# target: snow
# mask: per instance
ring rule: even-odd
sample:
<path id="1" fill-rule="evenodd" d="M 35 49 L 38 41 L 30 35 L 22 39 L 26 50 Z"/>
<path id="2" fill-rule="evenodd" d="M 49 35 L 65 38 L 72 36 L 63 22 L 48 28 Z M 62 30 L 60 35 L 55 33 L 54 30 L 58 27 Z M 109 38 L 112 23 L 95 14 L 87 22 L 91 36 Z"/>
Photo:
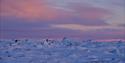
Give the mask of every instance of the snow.
<path id="1" fill-rule="evenodd" d="M 62 39 L 64 40 L 48 40 L 50 39 L 42 40 L 0 40 L 0 63 L 125 63 L 125 42 L 123 41 L 105 42 L 98 42 L 89 40 L 85 41 L 80 41 L 82 42 L 67 39 L 67 38 Z"/>

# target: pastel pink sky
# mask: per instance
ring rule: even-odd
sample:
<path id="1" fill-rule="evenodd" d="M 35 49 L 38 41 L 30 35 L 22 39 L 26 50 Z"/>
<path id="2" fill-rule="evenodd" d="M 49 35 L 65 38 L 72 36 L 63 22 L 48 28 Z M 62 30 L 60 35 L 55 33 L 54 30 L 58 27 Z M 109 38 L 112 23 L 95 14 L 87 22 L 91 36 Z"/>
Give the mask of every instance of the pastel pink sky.
<path id="1" fill-rule="evenodd" d="M 123 0 L 0 0 L 0 20 L 1 24 L 0 29 L 0 38 L 10 39 L 15 38 L 30 38 L 34 39 L 39 38 L 57 38 L 68 37 L 72 38 L 89 39 L 94 39 L 101 40 L 105 39 L 109 40 L 116 39 L 125 39 L 125 12 L 124 14 L 125 9 L 124 4 L 125 6 L 125 1 Z"/>

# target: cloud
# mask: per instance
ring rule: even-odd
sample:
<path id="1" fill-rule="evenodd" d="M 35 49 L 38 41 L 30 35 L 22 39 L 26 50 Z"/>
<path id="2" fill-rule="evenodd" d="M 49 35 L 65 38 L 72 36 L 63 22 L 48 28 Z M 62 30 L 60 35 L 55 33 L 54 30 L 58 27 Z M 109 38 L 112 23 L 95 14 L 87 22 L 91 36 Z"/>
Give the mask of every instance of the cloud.
<path id="1" fill-rule="evenodd" d="M 23 1 L 19 0 L 21 1 L 14 0 L 9 1 L 11 2 L 4 1 L 6 2 L 2 2 L 3 10 L 6 10 L 2 12 L 9 13 L 7 14 L 11 16 L 12 15 L 13 16 L 27 18 L 31 19 L 34 18 L 38 18 L 43 17 L 47 16 L 46 17 L 50 18 L 54 16 L 51 16 L 52 12 L 49 12 L 47 11 L 50 9 L 46 8 L 48 7 L 43 4 L 37 1 L 30 0 L 32 1 L 28 0 L 21 0 Z M 50 13 L 50 15 L 48 14 Z M 43 16 L 44 14 L 45 16 Z"/>
<path id="2" fill-rule="evenodd" d="M 90 1 L 86 0 L 83 2 L 85 2 L 92 5 L 97 8 L 101 8 L 109 11 L 110 12 L 112 13 L 108 16 L 110 17 L 107 17 L 104 19 L 107 24 L 108 22 L 108 24 L 117 26 L 118 25 L 124 25 L 125 23 L 125 11 L 124 13 L 125 9 L 124 5 L 125 7 L 125 1 L 123 0 L 88 0 Z"/>
<path id="3" fill-rule="evenodd" d="M 1 3 L 0 16 L 10 17 L 11 16 L 18 18 L 31 19 L 29 20 L 36 19 L 40 19 L 38 20 L 40 21 L 49 20 L 53 21 L 57 19 L 64 19 L 78 17 L 81 19 L 92 20 L 90 21 L 97 20 L 101 20 L 106 21 L 104 22 L 110 25 L 124 25 L 125 19 L 124 15 L 125 17 L 124 10 L 125 10 L 124 5 L 124 0 L 93 0 L 87 1 L 89 0 L 76 0 L 78 1 L 70 0 L 66 1 L 68 0 L 17 0 L 19 1 L 15 0 L 1 0 Z M 28 20 L 24 20 L 27 21 L 28 21 Z M 39 21 L 37 20 L 35 20 L 37 21 Z"/>
<path id="4" fill-rule="evenodd" d="M 106 18 L 109 18 L 111 14 L 111 12 L 109 12 L 109 11 L 102 8 L 100 8 L 88 5 L 77 4 L 75 5 L 71 5 L 71 9 L 72 7 L 75 11 L 75 15 L 79 16 L 81 18 L 91 20 L 95 20 L 99 19 L 102 20 Z"/>
<path id="5" fill-rule="evenodd" d="M 86 31 L 94 30 L 103 29 L 124 29 L 124 27 L 120 27 L 110 26 L 88 26 L 77 24 L 57 24 L 55 25 L 51 25 L 51 27 L 56 28 L 61 28 L 73 30 Z"/>
<path id="6" fill-rule="evenodd" d="M 124 0 L 0 0 L 1 5 L 0 14 L 0 18 L 1 18 L 0 22 L 2 23 L 1 27 L 2 31 L 2 36 L 10 38 L 12 37 L 16 38 L 17 37 L 41 37 L 41 35 L 43 35 L 42 37 L 57 37 L 66 36 L 71 37 L 90 38 L 97 38 L 101 39 L 106 38 L 106 39 L 111 38 L 119 38 L 117 39 L 123 38 L 125 34 L 124 33 L 125 29 L 124 28 L 125 22 L 125 18 L 124 9 L 125 11 L 124 4 Z M 109 31 L 112 30 L 114 31 Z"/>
<path id="7" fill-rule="evenodd" d="M 122 11 L 114 11 L 115 15 L 114 13 L 111 18 L 107 19 L 106 22 L 107 23 L 111 25 L 119 26 L 120 25 L 125 25 L 125 15 L 124 11 L 125 9 L 120 10 Z M 114 8 L 114 10 L 115 10 L 115 9 Z"/>
<path id="8" fill-rule="evenodd" d="M 61 18 L 63 19 L 75 17 L 79 17 L 84 19 L 88 19 L 92 20 L 106 18 L 104 17 L 109 16 L 109 12 L 103 9 L 94 7 L 92 6 L 87 5 L 89 4 L 83 3 L 85 2 L 78 4 L 80 3 L 76 3 L 71 0 L 70 1 L 62 0 L 64 1 L 59 0 L 61 1 L 53 0 L 56 2 L 53 2 L 49 0 L 48 1 L 44 0 L 40 1 L 42 0 L 18 0 L 20 1 L 15 0 L 11 0 L 7 1 L 8 0 L 2 0 L 1 3 L 2 1 L 1 7 L 2 5 L 1 9 L 2 7 L 0 15 L 9 16 L 13 16 L 22 18 L 33 19 L 39 19 L 43 20 L 41 19 L 49 20 L 47 19 L 52 20 Z M 58 5 L 53 5 L 53 3 L 57 4 Z M 62 2 L 62 6 L 61 4 Z"/>
<path id="9" fill-rule="evenodd" d="M 20 1 L 14 0 L 8 0 L 10 1 L 4 0 L 6 1 L 0 1 L 2 2 L 1 7 L 1 11 L 0 15 L 5 16 L 13 16 L 22 18 L 33 19 L 50 19 L 51 20 L 52 19 L 64 17 L 68 16 L 70 12 L 66 13 L 65 11 L 61 10 L 59 10 L 49 7 L 47 3 L 45 2 L 43 1 L 45 0 L 40 1 L 42 0 L 18 0 Z"/>

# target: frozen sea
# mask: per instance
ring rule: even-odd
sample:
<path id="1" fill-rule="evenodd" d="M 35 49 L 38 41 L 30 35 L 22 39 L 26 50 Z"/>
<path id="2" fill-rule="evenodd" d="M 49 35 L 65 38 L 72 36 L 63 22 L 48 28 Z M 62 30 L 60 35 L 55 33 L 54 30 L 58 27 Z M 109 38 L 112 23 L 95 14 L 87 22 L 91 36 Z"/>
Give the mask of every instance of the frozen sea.
<path id="1" fill-rule="evenodd" d="M 82 41 L 76 41 L 67 39 L 59 40 L 52 40 L 46 39 L 44 40 L 0 40 L 0 63 L 125 63 L 125 42 L 123 41 L 119 41 L 103 42 L 99 42 L 90 40 Z"/>

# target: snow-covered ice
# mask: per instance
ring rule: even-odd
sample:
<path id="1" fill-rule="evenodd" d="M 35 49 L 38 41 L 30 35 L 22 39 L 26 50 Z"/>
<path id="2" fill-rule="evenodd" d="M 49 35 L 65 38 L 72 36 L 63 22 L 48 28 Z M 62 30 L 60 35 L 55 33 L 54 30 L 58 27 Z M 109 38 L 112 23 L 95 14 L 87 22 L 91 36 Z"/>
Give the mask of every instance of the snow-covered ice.
<path id="1" fill-rule="evenodd" d="M 70 40 L 65 38 L 66 39 L 60 40 L 48 40 L 50 39 L 42 40 L 9 40 L 0 40 L 0 63 L 125 63 L 125 43 L 124 41 L 108 42 L 98 42 L 89 40 L 87 41 L 80 41 L 82 42 Z"/>

